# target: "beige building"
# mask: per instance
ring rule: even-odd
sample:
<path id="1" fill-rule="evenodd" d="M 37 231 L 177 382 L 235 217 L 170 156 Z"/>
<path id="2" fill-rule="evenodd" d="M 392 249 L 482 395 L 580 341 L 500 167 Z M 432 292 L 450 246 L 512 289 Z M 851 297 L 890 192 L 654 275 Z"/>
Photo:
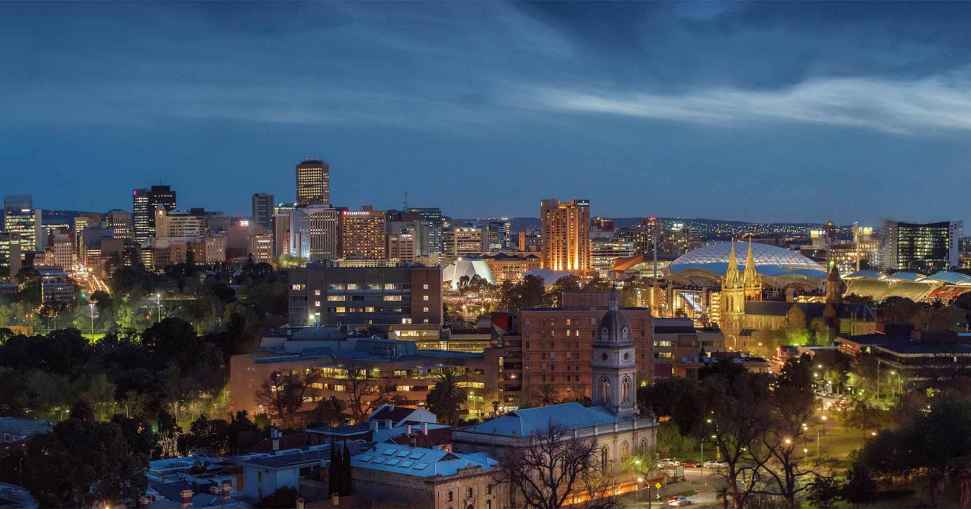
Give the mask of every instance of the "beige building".
<path id="1" fill-rule="evenodd" d="M 296 194 L 298 206 L 319 205 L 329 206 L 330 202 L 330 169 L 328 164 L 319 160 L 306 160 L 296 165 Z"/>
<path id="2" fill-rule="evenodd" d="M 541 265 L 539 257 L 531 254 L 519 255 L 509 255 L 502 253 L 491 256 L 485 258 L 486 262 L 490 269 L 496 284 L 501 284 L 507 281 L 514 283 L 518 283 L 524 278 L 525 274 L 531 270 L 538 269 Z"/>
<path id="3" fill-rule="evenodd" d="M 341 211 L 341 243 L 342 257 L 352 259 L 375 260 L 382 260 L 387 258 L 386 245 L 386 218 L 383 212 L 374 210 L 367 206 L 361 211 Z"/>
<path id="4" fill-rule="evenodd" d="M 355 491 L 368 499 L 381 502 L 381 507 L 408 509 L 510 509 L 507 485 L 496 481 L 497 461 L 481 453 L 455 453 L 445 449 L 415 447 L 390 443 L 375 443 L 371 448 L 355 456 L 351 460 Z"/>
<path id="5" fill-rule="evenodd" d="M 573 200 L 569 202 L 561 202 L 555 198 L 541 201 L 540 218 L 542 225 L 542 254 L 541 259 L 542 267 L 550 270 L 586 273 L 591 267 L 590 224 L 590 204 L 588 200 Z"/>

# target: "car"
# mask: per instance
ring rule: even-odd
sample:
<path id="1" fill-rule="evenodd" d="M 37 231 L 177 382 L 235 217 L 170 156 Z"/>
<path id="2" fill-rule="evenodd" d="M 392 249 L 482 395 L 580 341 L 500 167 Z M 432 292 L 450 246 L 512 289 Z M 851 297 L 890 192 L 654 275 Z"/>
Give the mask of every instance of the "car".
<path id="1" fill-rule="evenodd" d="M 703 469 L 720 470 L 725 469 L 729 466 L 727 463 L 714 461 L 706 461 L 703 465 Z"/>
<path id="2" fill-rule="evenodd" d="M 675 468 L 681 465 L 677 460 L 675 460 L 668 458 L 659 460 L 657 464 L 657 468 L 662 469 L 666 469 Z"/>
<path id="3" fill-rule="evenodd" d="M 678 507 L 687 506 L 692 504 L 691 500 L 684 496 L 674 496 L 667 501 L 666 505 L 670 507 Z"/>
<path id="4" fill-rule="evenodd" d="M 701 467 L 701 464 L 695 461 L 684 461 L 686 462 L 682 462 L 682 466 L 686 468 L 697 468 Z"/>

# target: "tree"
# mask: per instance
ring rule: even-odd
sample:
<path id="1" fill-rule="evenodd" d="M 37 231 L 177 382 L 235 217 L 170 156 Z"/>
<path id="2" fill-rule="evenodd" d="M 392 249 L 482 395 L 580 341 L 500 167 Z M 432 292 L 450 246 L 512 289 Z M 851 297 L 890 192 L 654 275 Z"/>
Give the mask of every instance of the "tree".
<path id="1" fill-rule="evenodd" d="M 23 452 L 20 475 L 24 485 L 44 507 L 90 507 L 97 503 L 128 504 L 134 503 L 147 487 L 146 473 L 149 457 L 147 451 L 150 441 L 141 427 L 123 420 L 105 423 L 98 422 L 81 406 L 72 413 L 72 417 L 56 425 L 52 432 L 31 438 Z"/>
<path id="2" fill-rule="evenodd" d="M 348 405 L 351 411 L 351 416 L 355 423 L 362 423 L 370 413 L 378 398 L 371 395 L 377 390 L 376 380 L 372 379 L 367 369 L 361 365 L 355 362 L 350 362 L 345 367 L 347 374 L 347 387 Z"/>
<path id="3" fill-rule="evenodd" d="M 855 504 L 867 503 L 873 500 L 877 489 L 875 481 L 873 480 L 869 470 L 862 462 L 857 461 L 853 465 L 848 475 L 847 483 L 844 488 L 843 497 L 849 502 Z"/>
<path id="4" fill-rule="evenodd" d="M 831 509 L 835 506 L 836 502 L 844 498 L 845 492 L 845 486 L 833 477 L 816 475 L 813 481 L 810 485 L 807 499 L 812 503 L 814 508 L 823 509 Z"/>
<path id="5" fill-rule="evenodd" d="M 599 479 L 600 465 L 596 464 L 595 457 L 596 445 L 592 440 L 575 437 L 564 429 L 553 425 L 530 436 L 525 447 L 510 448 L 500 460 L 495 480 L 500 483 L 507 483 L 517 507 L 525 507 L 537 509 L 557 509 L 566 505 L 571 498 L 583 492 L 593 493 Z"/>
<path id="6" fill-rule="evenodd" d="M 275 422 L 281 423 L 284 427 L 293 428 L 296 423 L 298 414 L 304 403 L 304 397 L 314 380 L 310 376 L 306 377 L 291 373 L 283 373 L 275 372 L 263 383 L 257 394 L 257 399 L 268 411 L 270 418 Z"/>
<path id="7" fill-rule="evenodd" d="M 767 474 L 769 487 L 756 491 L 756 493 L 783 497 L 790 508 L 797 507 L 797 497 L 808 488 L 808 484 L 801 481 L 812 472 L 804 469 L 801 465 L 805 457 L 803 439 L 808 430 L 807 425 L 813 414 L 815 398 L 811 358 L 805 355 L 800 358 L 788 361 L 776 378 L 774 387 L 766 401 L 768 406 L 766 432 L 761 435 L 758 446 L 750 449 L 753 460 L 761 473 Z"/>
<path id="8" fill-rule="evenodd" d="M 466 392 L 458 386 L 458 380 L 453 370 L 445 369 L 438 381 L 427 396 L 427 403 L 429 410 L 433 413 L 443 422 L 450 425 L 457 425 L 461 418 L 462 405 L 467 399 Z"/>
<path id="9" fill-rule="evenodd" d="M 314 409 L 312 418 L 314 422 L 334 427 L 343 425 L 347 421 L 347 417 L 345 413 L 345 409 L 346 405 L 340 400 L 333 396 L 329 398 L 320 400 Z"/>

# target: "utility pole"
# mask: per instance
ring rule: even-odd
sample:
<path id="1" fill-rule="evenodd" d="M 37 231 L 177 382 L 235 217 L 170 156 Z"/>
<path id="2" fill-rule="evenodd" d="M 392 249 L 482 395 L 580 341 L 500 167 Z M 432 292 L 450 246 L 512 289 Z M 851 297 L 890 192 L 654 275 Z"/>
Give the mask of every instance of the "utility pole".
<path id="1" fill-rule="evenodd" d="M 89 302 L 90 320 L 90 331 L 92 335 L 94 332 L 94 321 L 95 307 L 95 303 L 93 302 Z"/>
<path id="2" fill-rule="evenodd" d="M 157 321 L 160 322 L 161 320 L 161 309 L 160 292 L 156 292 L 157 308 Z"/>

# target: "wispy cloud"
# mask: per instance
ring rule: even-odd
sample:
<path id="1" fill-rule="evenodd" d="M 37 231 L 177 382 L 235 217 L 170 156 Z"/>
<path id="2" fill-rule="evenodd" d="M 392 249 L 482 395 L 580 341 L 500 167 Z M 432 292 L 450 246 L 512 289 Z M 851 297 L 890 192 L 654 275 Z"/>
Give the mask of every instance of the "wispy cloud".
<path id="1" fill-rule="evenodd" d="M 911 82 L 867 79 L 814 79 L 789 88 L 771 91 L 734 88 L 710 88 L 669 95 L 538 86 L 528 88 L 524 94 L 516 94 L 515 102 L 522 106 L 564 112 L 602 114 L 719 126 L 728 126 L 772 122 L 786 122 L 863 128 L 899 134 L 917 134 L 929 130 L 971 130 L 971 82 L 966 75 L 932 78 Z"/>

